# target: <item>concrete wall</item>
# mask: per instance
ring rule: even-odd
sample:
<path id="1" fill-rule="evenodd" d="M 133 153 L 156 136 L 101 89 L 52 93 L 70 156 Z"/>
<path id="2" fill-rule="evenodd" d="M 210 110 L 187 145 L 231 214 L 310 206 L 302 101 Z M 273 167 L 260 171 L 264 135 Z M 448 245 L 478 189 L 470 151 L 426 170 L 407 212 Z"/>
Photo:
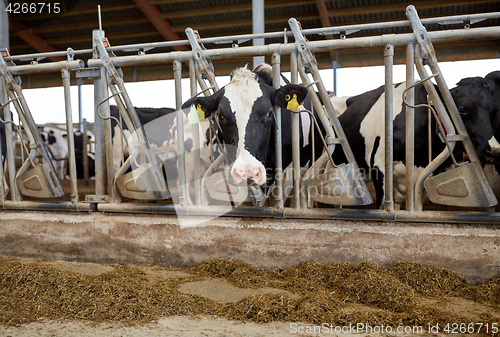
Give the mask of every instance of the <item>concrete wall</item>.
<path id="1" fill-rule="evenodd" d="M 369 261 L 382 265 L 389 265 L 401 259 L 430 263 L 456 271 L 463 275 L 472 283 L 482 282 L 500 274 L 500 225 L 463 225 L 396 223 L 325 220 L 273 220 L 258 218 L 218 218 L 197 226 L 181 226 L 175 216 L 86 213 L 70 213 L 1 211 L 0 216 L 0 255 L 86 262 L 185 267 L 214 258 L 227 258 L 245 261 L 263 269 L 284 268 L 294 266 L 303 261 L 313 260 L 321 263 L 336 262 L 348 262 L 354 264 L 364 261 Z"/>

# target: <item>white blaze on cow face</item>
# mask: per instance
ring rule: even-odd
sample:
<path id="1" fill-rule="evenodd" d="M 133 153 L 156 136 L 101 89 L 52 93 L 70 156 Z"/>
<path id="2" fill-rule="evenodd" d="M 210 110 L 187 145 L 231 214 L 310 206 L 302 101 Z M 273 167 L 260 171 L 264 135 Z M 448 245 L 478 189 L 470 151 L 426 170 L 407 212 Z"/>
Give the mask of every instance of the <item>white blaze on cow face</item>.
<path id="1" fill-rule="evenodd" d="M 253 73 L 249 70 L 245 68 L 240 68 L 234 72 L 231 81 L 225 88 L 225 96 L 229 102 L 231 112 L 235 114 L 235 118 L 238 131 L 238 155 L 231 169 L 231 173 L 235 182 L 240 183 L 245 180 L 252 180 L 258 185 L 263 185 L 266 181 L 266 171 L 264 165 L 251 154 L 246 148 L 245 137 L 247 126 L 252 110 L 255 101 L 263 95 L 262 91 Z"/>

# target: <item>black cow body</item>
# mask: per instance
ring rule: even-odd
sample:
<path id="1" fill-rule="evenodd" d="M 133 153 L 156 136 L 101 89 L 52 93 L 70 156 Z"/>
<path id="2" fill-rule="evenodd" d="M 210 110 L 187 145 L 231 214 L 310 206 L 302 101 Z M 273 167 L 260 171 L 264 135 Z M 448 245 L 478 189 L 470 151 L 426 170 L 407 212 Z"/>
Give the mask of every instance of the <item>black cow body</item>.
<path id="1" fill-rule="evenodd" d="M 260 186 L 267 187 L 271 185 L 275 178 L 275 130 L 274 105 L 281 105 L 281 125 L 283 156 L 282 161 L 283 169 L 292 162 L 291 117 L 293 112 L 287 109 L 287 104 L 296 94 L 296 99 L 299 104 L 307 97 L 307 89 L 299 85 L 287 84 L 278 89 L 271 87 L 271 79 L 268 66 L 264 69 L 258 67 L 253 72 L 245 68 L 236 69 L 232 74 L 230 83 L 209 97 L 194 97 L 183 104 L 183 109 L 199 105 L 207 117 L 212 116 L 217 120 L 220 127 L 220 136 L 223 141 L 230 164 L 231 162 L 229 179 L 231 183 L 255 184 Z M 302 131 L 300 135 L 301 157 L 301 166 L 305 165 L 311 156 L 311 143 Z M 321 139 L 316 143 L 321 152 Z"/>
<path id="2" fill-rule="evenodd" d="M 0 122 L 0 132 L 1 152 L 2 159 L 1 163 L 3 164 L 5 162 L 7 151 L 6 141 L 5 124 Z M 0 111 L 0 117 L 3 121 L 4 119 L 4 115 L 3 111 Z"/>
<path id="3" fill-rule="evenodd" d="M 377 206 L 381 205 L 384 194 L 385 151 L 384 120 L 385 116 L 384 107 L 385 94 L 383 86 L 347 100 L 347 109 L 339 118 L 360 168 L 366 172 L 371 172 L 377 196 Z M 475 77 L 461 80 L 456 87 L 450 90 L 474 146 L 484 165 L 485 155 L 492 149 L 489 143 L 494 137 L 492 123 L 494 116 L 494 100 L 484 78 Z M 402 100 L 402 94 L 405 88 L 404 84 L 397 84 L 394 88 L 394 199 L 396 203 L 402 202 L 406 193 L 405 180 L 405 141 L 405 114 L 406 108 Z M 429 162 L 427 129 L 428 125 L 428 109 L 425 107 L 415 108 L 415 157 L 416 177 Z M 415 104 L 428 104 L 427 93 L 423 85 L 417 85 L 415 89 Z M 431 142 L 433 156 L 437 155 L 446 147 L 435 131 L 432 135 Z M 459 141 L 453 151 L 457 159 L 462 157 L 463 147 Z M 336 148 L 334 157 L 343 159 L 343 153 Z M 450 164 L 448 160 L 439 168 L 438 172 L 446 168 Z M 434 118 L 431 122 L 433 130 L 437 130 Z"/>

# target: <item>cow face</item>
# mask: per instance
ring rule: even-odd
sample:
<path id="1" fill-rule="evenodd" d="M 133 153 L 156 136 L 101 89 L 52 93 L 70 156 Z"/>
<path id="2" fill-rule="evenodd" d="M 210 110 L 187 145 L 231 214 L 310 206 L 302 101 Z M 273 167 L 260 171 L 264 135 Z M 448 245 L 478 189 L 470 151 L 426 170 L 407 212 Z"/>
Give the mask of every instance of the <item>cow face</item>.
<path id="1" fill-rule="evenodd" d="M 231 164 L 231 176 L 235 183 L 247 182 L 262 185 L 266 182 L 266 158 L 269 150 L 275 150 L 269 146 L 273 127 L 275 123 L 273 106 L 277 105 L 286 108 L 289 101 L 296 95 L 295 99 L 300 103 L 307 97 L 307 89 L 298 85 L 287 85 L 277 89 L 263 82 L 256 74 L 245 67 L 237 69 L 233 72 L 230 83 L 210 97 L 199 97 L 193 98 L 184 103 L 183 108 L 188 108 L 193 105 L 202 109 L 207 117 L 213 115 L 219 125 L 223 141 L 226 145 L 226 153 Z"/>
<path id="2" fill-rule="evenodd" d="M 450 90 L 458 110 L 463 121 L 482 164 L 485 164 L 487 153 L 491 158 L 492 148 L 493 144 L 498 143 L 494 136 L 493 124 L 492 123 L 496 115 L 498 108 L 495 103 L 495 100 L 485 79 L 478 77 L 466 78 L 461 80 L 456 87 Z"/>

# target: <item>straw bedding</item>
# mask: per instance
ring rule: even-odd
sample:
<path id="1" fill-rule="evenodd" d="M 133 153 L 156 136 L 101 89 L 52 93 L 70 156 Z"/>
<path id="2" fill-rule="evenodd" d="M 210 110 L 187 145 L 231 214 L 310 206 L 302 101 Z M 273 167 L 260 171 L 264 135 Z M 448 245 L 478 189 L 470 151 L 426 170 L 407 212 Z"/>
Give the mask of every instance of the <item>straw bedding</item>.
<path id="1" fill-rule="evenodd" d="M 257 322 L 292 321 L 315 324 L 327 323 L 337 325 L 361 322 L 376 325 L 422 325 L 455 322 L 473 323 L 479 319 L 483 323 L 499 322 L 500 316 L 500 276 L 484 284 L 473 286 L 457 273 L 428 264 L 402 261 L 388 267 L 381 267 L 365 262 L 355 266 L 344 263 L 321 264 L 314 262 L 302 263 L 295 267 L 276 271 L 263 271 L 243 262 L 220 259 L 208 261 L 181 271 L 186 277 L 152 277 L 153 272 L 180 271 L 175 268 L 152 268 L 146 273 L 143 267 L 112 265 L 113 271 L 97 275 L 86 275 L 56 268 L 43 261 L 23 263 L 20 259 L 0 258 L 0 325 L 14 325 L 36 321 L 41 318 L 101 322 L 120 321 L 129 324 L 144 324 L 169 315 L 214 315 L 239 320 L 249 320 Z M 286 290 L 299 295 L 300 299 L 294 299 L 282 294 L 264 294 L 247 297 L 235 303 L 221 303 L 193 294 L 184 294 L 178 290 L 182 283 L 200 281 L 208 278 L 221 278 L 240 288 L 254 288 L 269 287 Z M 457 310 L 456 301 L 463 301 L 468 307 L 472 303 L 479 308 L 474 314 L 466 310 Z"/>

